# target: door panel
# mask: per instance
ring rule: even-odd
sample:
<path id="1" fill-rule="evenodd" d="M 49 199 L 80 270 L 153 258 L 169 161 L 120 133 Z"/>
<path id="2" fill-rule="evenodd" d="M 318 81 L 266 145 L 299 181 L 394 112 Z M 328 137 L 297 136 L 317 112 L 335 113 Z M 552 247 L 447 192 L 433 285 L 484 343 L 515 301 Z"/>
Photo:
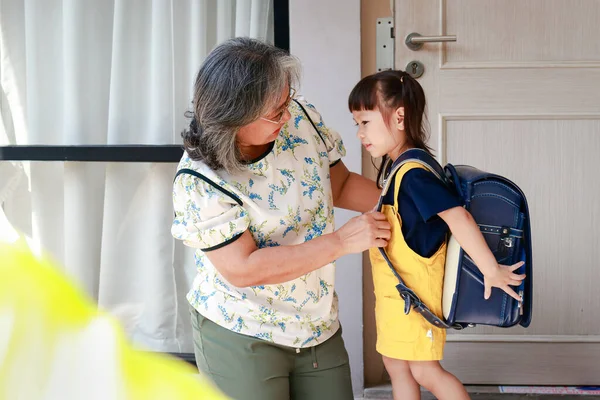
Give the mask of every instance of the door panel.
<path id="1" fill-rule="evenodd" d="M 600 25 L 598 21 L 600 14 L 600 2 L 592 0 L 575 1 L 553 0 L 453 0 L 441 2 L 441 16 L 447 34 L 456 34 L 460 40 L 456 43 L 448 46 L 443 67 L 469 66 L 475 68 L 480 68 L 490 64 L 506 66 L 510 65 L 529 64 L 533 66 L 541 66 L 549 64 L 574 64 L 587 63 L 600 64 L 600 43 L 593 39 L 600 37 Z"/>
<path id="2" fill-rule="evenodd" d="M 395 0 L 396 67 L 402 69 L 413 60 L 423 62 L 426 71 L 419 80 L 427 95 L 432 147 L 441 163 L 469 164 L 506 176 L 520 186 L 527 196 L 531 210 L 534 265 L 534 309 L 532 327 L 507 329 L 479 327 L 461 332 L 450 332 L 444 365 L 467 384 L 600 384 L 600 365 L 596 362 L 600 345 L 600 264 L 600 179 L 596 171 L 600 148 L 600 40 L 600 2 L 593 0 Z M 426 35 L 457 35 L 457 43 L 426 43 L 421 50 L 413 51 L 406 47 L 404 40 L 411 31 Z"/>

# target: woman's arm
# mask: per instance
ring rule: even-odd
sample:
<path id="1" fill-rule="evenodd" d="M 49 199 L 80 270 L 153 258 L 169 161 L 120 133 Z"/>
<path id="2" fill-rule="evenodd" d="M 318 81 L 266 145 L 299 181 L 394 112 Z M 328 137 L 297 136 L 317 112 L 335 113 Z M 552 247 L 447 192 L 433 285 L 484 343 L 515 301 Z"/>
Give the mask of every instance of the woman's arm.
<path id="1" fill-rule="evenodd" d="M 438 214 L 448 225 L 453 235 L 461 246 L 473 260 L 484 276 L 485 289 L 484 296 L 487 300 L 491 294 L 492 287 L 497 287 L 503 290 L 517 300 L 522 300 L 519 296 L 509 285 L 518 286 L 525 277 L 525 275 L 519 275 L 513 272 L 524 264 L 521 262 L 508 267 L 499 265 L 489 248 L 479 228 L 470 213 L 462 207 L 454 207 Z"/>
<path id="2" fill-rule="evenodd" d="M 337 207 L 363 213 L 371 211 L 377 204 L 381 190 L 377 187 L 375 182 L 355 173 L 350 172 L 341 160 L 330 169 L 331 183 L 333 194 L 334 205 Z"/>
<path id="3" fill-rule="evenodd" d="M 347 254 L 361 252 L 373 247 L 385 247 L 390 237 L 390 226 L 386 219 L 385 215 L 378 213 L 369 213 L 353 218 L 336 232 L 319 237 L 298 245 L 281 246 L 258 249 L 250 231 L 245 231 L 240 238 L 228 245 L 205 253 L 211 262 L 224 278 L 236 287 L 246 287 L 259 285 L 283 283 L 297 278 L 322 267 L 340 257 Z"/>

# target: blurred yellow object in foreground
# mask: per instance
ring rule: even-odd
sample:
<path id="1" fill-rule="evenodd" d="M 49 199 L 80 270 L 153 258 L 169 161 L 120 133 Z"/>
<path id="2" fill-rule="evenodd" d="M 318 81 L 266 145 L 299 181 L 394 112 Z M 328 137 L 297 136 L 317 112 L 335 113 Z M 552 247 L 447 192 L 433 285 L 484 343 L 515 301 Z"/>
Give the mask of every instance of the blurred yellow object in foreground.
<path id="1" fill-rule="evenodd" d="M 0 399 L 83 399 L 88 400 L 151 399 L 226 399 L 210 382 L 198 376 L 197 370 L 185 363 L 166 356 L 135 350 L 127 341 L 121 328 L 113 318 L 101 312 L 47 259 L 34 256 L 22 240 L 14 244 L 0 243 Z"/>

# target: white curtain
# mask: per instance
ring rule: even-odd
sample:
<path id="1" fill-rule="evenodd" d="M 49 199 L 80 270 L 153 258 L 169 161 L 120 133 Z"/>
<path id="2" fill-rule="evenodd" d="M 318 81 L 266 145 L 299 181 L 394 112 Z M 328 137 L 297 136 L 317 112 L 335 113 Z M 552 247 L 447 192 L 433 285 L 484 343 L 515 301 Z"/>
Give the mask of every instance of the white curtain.
<path id="1" fill-rule="evenodd" d="M 205 56 L 218 43 L 232 36 L 250 36 L 273 42 L 272 0 L 0 0 L 0 69 L 2 120 L 0 126 L 0 145 L 13 144 L 79 145 L 86 144 L 181 144 L 180 133 L 188 123 L 183 113 L 191 108 L 194 77 Z M 176 164 L 42 162 L 20 163 L 0 162 L 0 203 L 9 222 L 41 248 L 55 257 L 80 286 L 104 308 L 122 318 L 128 331 L 139 346 L 157 351 L 193 352 L 185 295 L 195 273 L 193 254 L 171 238 L 170 227 L 172 219 L 171 186 Z M 13 184 L 22 175 L 18 185 Z"/>

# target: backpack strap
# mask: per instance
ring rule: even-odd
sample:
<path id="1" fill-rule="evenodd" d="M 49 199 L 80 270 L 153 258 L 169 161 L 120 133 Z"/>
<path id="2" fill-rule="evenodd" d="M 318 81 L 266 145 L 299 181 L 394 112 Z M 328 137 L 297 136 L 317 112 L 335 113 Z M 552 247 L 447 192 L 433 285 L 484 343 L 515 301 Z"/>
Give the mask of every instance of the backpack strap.
<path id="1" fill-rule="evenodd" d="M 452 187 L 451 183 L 440 164 L 428 153 L 426 151 L 419 149 L 409 149 L 401 154 L 393 163 L 390 169 L 390 172 L 382 184 L 382 191 L 377 206 L 377 210 L 380 211 L 382 207 L 384 197 L 389 189 L 394 177 L 401 168 L 407 163 L 414 162 L 423 166 L 441 180 L 445 184 L 450 187 Z M 382 168 L 387 168 L 387 165 Z"/>
<path id="2" fill-rule="evenodd" d="M 399 168 L 407 162 L 415 162 L 424 166 L 446 185 L 451 186 L 451 184 L 444 170 L 434 157 L 427 152 L 421 149 L 409 149 L 403 153 L 396 159 L 392 165 L 392 171 L 395 167 Z"/>
<path id="3" fill-rule="evenodd" d="M 379 248 L 380 253 L 399 282 L 396 287 L 401 297 L 405 303 L 404 312 L 408 315 L 412 309 L 423 316 L 428 322 L 437 327 L 447 329 L 464 329 L 460 324 L 451 325 L 447 324 L 444 320 L 435 315 L 420 299 L 416 293 L 406 285 L 394 267 L 386 253 L 384 248 Z M 410 162 L 415 162 L 422 165 L 430 171 L 446 184 L 449 185 L 450 183 L 442 168 L 433 157 L 423 150 L 417 149 L 410 149 L 401 154 L 398 158 L 392 165 L 391 170 L 384 183 L 382 191 L 377 207 L 377 211 L 381 211 L 384 197 L 389 189 L 398 171 L 406 164 Z"/>

